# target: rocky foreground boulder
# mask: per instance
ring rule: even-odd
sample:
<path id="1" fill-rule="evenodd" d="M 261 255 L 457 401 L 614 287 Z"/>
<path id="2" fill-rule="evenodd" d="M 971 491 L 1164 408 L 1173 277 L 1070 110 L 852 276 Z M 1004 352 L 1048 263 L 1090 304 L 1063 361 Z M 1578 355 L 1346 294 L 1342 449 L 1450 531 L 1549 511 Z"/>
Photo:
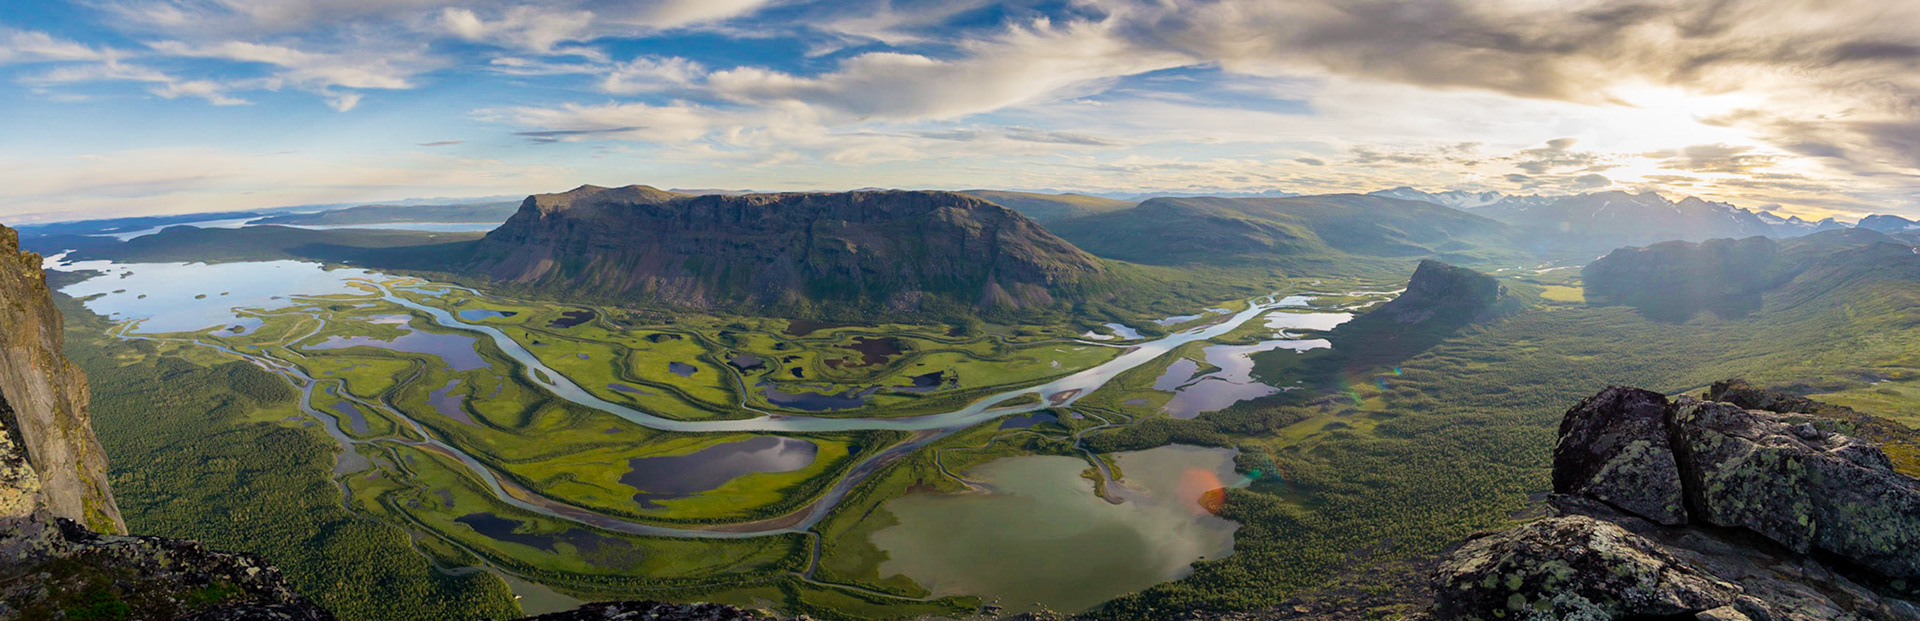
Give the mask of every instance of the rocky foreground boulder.
<path id="1" fill-rule="evenodd" d="M 1717 383 L 1704 399 L 1666 396 L 1636 388 L 1611 387 L 1579 403 L 1565 415 L 1555 453 L 1553 509 L 1560 515 L 1472 539 L 1442 561 L 1434 579 L 1433 619 L 1696 619 L 1705 620 L 1920 619 L 1920 608 L 1910 601 L 1920 592 L 1920 480 L 1898 472 L 1879 446 L 1839 431 L 1860 428 L 1865 417 L 1849 410 L 1731 382 Z"/>

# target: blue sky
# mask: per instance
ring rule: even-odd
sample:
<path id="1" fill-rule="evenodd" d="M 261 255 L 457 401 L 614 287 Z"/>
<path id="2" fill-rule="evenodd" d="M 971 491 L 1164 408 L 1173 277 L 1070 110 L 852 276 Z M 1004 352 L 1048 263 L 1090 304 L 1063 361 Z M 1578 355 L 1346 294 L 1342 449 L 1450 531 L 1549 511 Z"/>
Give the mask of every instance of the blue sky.
<path id="1" fill-rule="evenodd" d="M 78 0 L 10 3 L 0 17 L 0 222 L 19 222 L 440 196 L 527 194 L 591 184 L 777 190 L 871 187 L 1047 189 L 1110 193 L 1363 191 L 1393 186 L 1554 194 L 1601 189 L 1654 190 L 1809 216 L 1920 212 L 1920 45 L 1920 8 L 1907 3 L 1770 0 L 1611 2 L 1572 0 L 1074 0 L 1065 2 L 697 0 L 520 2 L 417 0 Z"/>

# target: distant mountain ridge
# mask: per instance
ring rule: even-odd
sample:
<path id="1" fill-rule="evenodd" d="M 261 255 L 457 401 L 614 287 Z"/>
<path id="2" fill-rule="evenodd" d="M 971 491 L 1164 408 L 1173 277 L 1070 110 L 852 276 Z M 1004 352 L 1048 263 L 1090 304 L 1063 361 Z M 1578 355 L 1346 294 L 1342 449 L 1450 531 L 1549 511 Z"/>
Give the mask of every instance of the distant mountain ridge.
<path id="1" fill-rule="evenodd" d="M 305 225 L 338 226 L 397 223 L 480 223 L 503 222 L 517 210 L 519 200 L 475 203 L 464 203 L 433 205 L 401 205 L 383 204 L 365 205 L 308 213 L 268 216 L 252 221 L 248 225 Z"/>
<path id="2" fill-rule="evenodd" d="M 1480 261 L 1510 253 L 1499 248 L 1515 245 L 1512 227 L 1474 214 L 1429 203 L 1355 194 L 1284 198 L 1155 198 L 1132 208 L 1063 221 L 1050 227 L 1062 237 L 1096 256 L 1155 265 L 1275 266 L 1297 268 L 1312 265 L 1319 269 L 1350 270 L 1370 265 L 1397 264 L 1391 271 L 1398 272 L 1417 258 L 1438 258 L 1451 261 Z"/>
<path id="3" fill-rule="evenodd" d="M 1072 193 L 1060 193 L 1056 194 L 994 190 L 964 190 L 959 193 L 990 201 L 1018 212 L 1044 225 L 1072 218 L 1110 212 L 1132 207 L 1139 202 Z"/>
<path id="4" fill-rule="evenodd" d="M 462 271 L 485 274 L 502 285 L 596 297 L 702 308 L 748 306 L 804 313 L 832 307 L 885 312 L 1003 310 L 1049 306 L 1098 288 L 1106 275 L 1104 264 L 1011 209 L 955 192 L 900 191 L 687 196 L 644 186 L 613 188 L 583 186 L 569 192 L 529 196 L 510 220 L 478 242 Z"/>
<path id="5" fill-rule="evenodd" d="M 1519 227 L 1528 234 L 1533 250 L 1543 252 L 1601 253 L 1616 247 L 1645 245 L 1665 241 L 1696 241 L 1757 236 L 1787 238 L 1849 227 L 1831 218 L 1811 222 L 1795 216 L 1784 218 L 1767 211 L 1756 211 L 1688 196 L 1676 201 L 1652 192 L 1609 191 L 1561 196 L 1507 195 L 1497 192 L 1425 192 L 1407 187 L 1376 191 L 1372 195 L 1423 201 L 1465 210 Z"/>
<path id="6" fill-rule="evenodd" d="M 1920 275 L 1920 259 L 1911 246 L 1880 233 L 1864 229 L 1847 229 L 1782 240 L 1759 237 L 1716 239 L 1699 242 L 1671 241 L 1648 246 L 1619 248 L 1582 269 L 1586 300 L 1596 304 L 1617 304 L 1635 307 L 1644 315 L 1666 321 L 1685 321 L 1704 311 L 1723 317 L 1743 316 L 1760 310 L 1767 295 L 1789 304 L 1819 300 L 1833 287 L 1856 286 L 1868 279 L 1910 279 Z"/>

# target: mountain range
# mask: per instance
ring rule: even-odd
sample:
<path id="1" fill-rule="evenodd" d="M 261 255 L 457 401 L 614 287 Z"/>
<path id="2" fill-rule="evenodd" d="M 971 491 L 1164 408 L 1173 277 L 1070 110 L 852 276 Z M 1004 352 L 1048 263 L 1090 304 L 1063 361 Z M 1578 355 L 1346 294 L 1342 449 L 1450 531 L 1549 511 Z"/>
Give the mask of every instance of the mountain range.
<path id="1" fill-rule="evenodd" d="M 1730 204 L 1688 197 L 1676 201 L 1652 192 L 1609 191 L 1562 196 L 1506 195 L 1496 192 L 1423 192 L 1406 186 L 1370 193 L 1377 196 L 1423 201 L 1465 210 L 1512 225 L 1525 231 L 1535 251 L 1597 253 L 1621 246 L 1635 246 L 1673 240 L 1698 241 L 1708 239 L 1758 236 L 1782 238 L 1849 227 L 1831 218 L 1813 221 L 1736 207 Z"/>

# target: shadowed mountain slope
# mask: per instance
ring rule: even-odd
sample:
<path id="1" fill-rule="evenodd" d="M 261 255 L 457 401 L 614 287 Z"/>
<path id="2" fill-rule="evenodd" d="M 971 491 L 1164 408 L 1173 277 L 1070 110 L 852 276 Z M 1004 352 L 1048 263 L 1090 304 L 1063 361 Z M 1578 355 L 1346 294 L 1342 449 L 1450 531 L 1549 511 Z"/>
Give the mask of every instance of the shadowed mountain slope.
<path id="1" fill-rule="evenodd" d="M 1043 307 L 1082 296 L 1102 286 L 1104 264 L 1008 208 L 958 193 L 905 191 L 684 196 L 640 186 L 607 189 L 587 185 L 568 193 L 529 196 L 515 216 L 476 244 L 461 271 L 484 274 L 500 285 L 538 291 L 566 291 L 570 295 L 697 308 L 751 307 L 801 313 L 829 308 L 906 312 L 991 311 Z"/>
<path id="2" fill-rule="evenodd" d="M 1595 304 L 1632 306 L 1646 316 L 1663 321 L 1684 321 L 1704 311 L 1723 317 L 1743 316 L 1759 310 L 1764 295 L 1778 291 L 1778 304 L 1793 305 L 1818 299 L 1833 288 L 1857 284 L 1860 279 L 1891 277 L 1899 279 L 1920 275 L 1920 255 L 1915 255 L 1912 247 L 1885 235 L 1862 229 L 1845 229 L 1785 240 L 1755 237 L 1694 242 L 1666 242 L 1642 248 L 1620 248 L 1582 269 L 1587 300 Z"/>

